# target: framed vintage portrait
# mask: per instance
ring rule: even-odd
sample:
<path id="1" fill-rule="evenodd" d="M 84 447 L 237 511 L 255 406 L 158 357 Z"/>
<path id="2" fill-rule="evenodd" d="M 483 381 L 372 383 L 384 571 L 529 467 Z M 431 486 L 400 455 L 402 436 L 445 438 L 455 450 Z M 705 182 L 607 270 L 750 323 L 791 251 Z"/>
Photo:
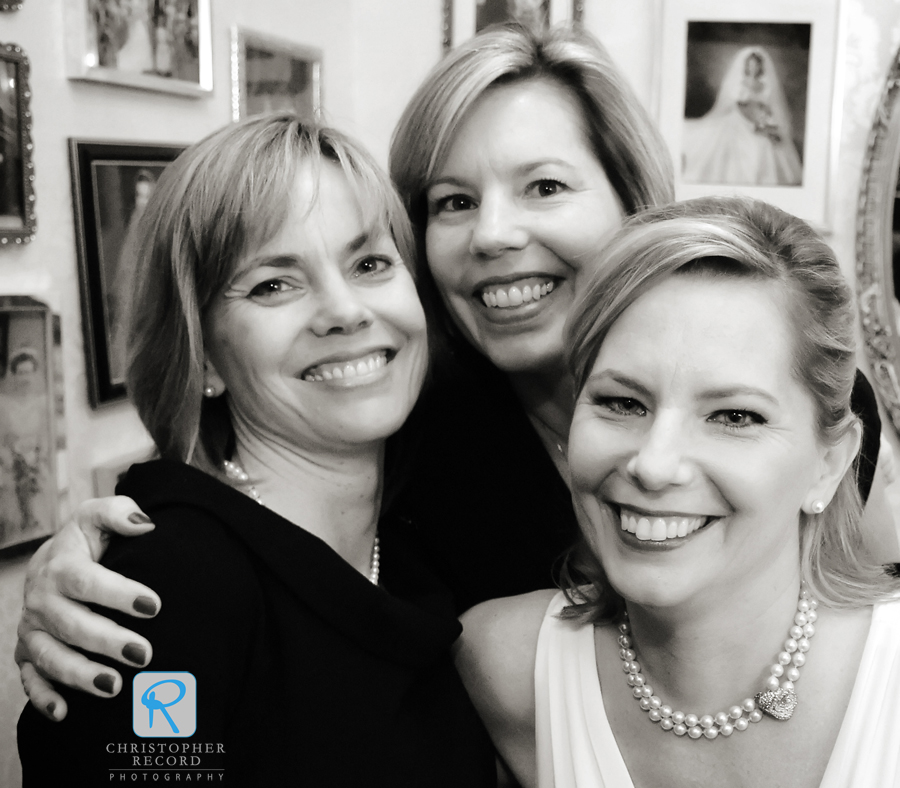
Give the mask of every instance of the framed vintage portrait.
<path id="1" fill-rule="evenodd" d="M 14 44 L 0 44 L 0 246 L 26 243 L 33 239 L 36 225 L 35 209 L 32 125 L 30 106 L 29 69 L 28 60 L 21 48 Z"/>
<path id="2" fill-rule="evenodd" d="M 321 111 L 321 75 L 322 53 L 320 49 L 292 43 L 288 41 L 233 26 L 231 36 L 232 115 L 235 121 L 248 116 L 279 110 L 293 110 L 305 118 L 316 119 Z"/>
<path id="3" fill-rule="evenodd" d="M 95 408 L 124 398 L 126 308 L 128 289 L 133 271 L 136 228 L 142 211 L 162 171 L 186 146 L 69 139 L 69 147 L 75 217 L 90 403 Z"/>
<path id="4" fill-rule="evenodd" d="M 659 124 L 674 159 L 677 195 L 680 199 L 709 194 L 744 194 L 763 199 L 805 219 L 823 230 L 827 225 L 828 179 L 834 145 L 839 141 L 840 102 L 833 102 L 839 0 L 759 0 L 751 4 L 730 4 L 709 0 L 664 0 L 659 85 Z"/>
<path id="5" fill-rule="evenodd" d="M 64 445 L 62 425 L 61 346 L 57 320 L 46 304 L 32 297 L 0 295 L 0 551 L 7 551 L 50 535 L 57 529 L 59 521 L 60 495 L 57 479 L 57 458 Z"/>
<path id="6" fill-rule="evenodd" d="M 516 21 L 541 29 L 564 23 L 580 25 L 583 15 L 584 0 L 443 0 L 442 40 L 444 51 L 449 50 L 492 24 Z"/>
<path id="7" fill-rule="evenodd" d="M 68 74 L 70 79 L 105 83 L 154 91 L 194 96 L 211 93 L 213 85 L 211 38 L 210 0 L 68 0 L 64 5 L 65 13 Z"/>

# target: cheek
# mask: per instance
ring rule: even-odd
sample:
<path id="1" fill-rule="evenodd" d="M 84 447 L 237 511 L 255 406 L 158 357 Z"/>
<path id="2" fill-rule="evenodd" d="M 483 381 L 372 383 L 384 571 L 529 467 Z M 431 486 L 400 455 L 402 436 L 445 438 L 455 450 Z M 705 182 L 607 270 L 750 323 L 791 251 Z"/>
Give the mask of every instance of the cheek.
<path id="1" fill-rule="evenodd" d="M 427 227 L 425 240 L 426 262 L 439 292 L 443 297 L 447 297 L 465 272 L 464 260 L 458 253 L 461 234 L 457 229 L 443 225 L 431 224 Z"/>
<path id="2" fill-rule="evenodd" d="M 617 449 L 614 438 L 601 422 L 594 418 L 578 419 L 576 415 L 570 435 L 568 456 L 573 494 L 591 496 L 595 495 L 599 486 L 615 470 Z"/>

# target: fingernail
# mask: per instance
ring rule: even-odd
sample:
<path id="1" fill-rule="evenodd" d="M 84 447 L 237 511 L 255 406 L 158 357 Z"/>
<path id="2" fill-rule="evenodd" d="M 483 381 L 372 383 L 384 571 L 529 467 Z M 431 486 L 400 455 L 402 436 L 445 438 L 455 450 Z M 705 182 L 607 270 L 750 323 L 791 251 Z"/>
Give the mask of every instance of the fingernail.
<path id="1" fill-rule="evenodd" d="M 156 603 L 153 599 L 146 596 L 138 596 L 133 602 L 133 607 L 135 611 L 145 615 L 155 615 L 157 612 L 157 607 Z"/>
<path id="2" fill-rule="evenodd" d="M 51 701 L 46 707 L 47 712 L 55 719 L 56 705 L 55 701 Z"/>
<path id="3" fill-rule="evenodd" d="M 138 524 L 142 524 L 151 523 L 152 521 L 147 515 L 142 512 L 134 512 L 128 516 L 129 523 Z"/>
<path id="4" fill-rule="evenodd" d="M 109 674 L 98 674 L 93 681 L 94 686 L 105 693 L 112 694 L 114 690 L 115 681 L 113 676 Z"/>
<path id="5" fill-rule="evenodd" d="M 122 653 L 124 657 L 133 663 L 143 666 L 146 661 L 146 650 L 142 645 L 130 643 L 123 647 Z"/>

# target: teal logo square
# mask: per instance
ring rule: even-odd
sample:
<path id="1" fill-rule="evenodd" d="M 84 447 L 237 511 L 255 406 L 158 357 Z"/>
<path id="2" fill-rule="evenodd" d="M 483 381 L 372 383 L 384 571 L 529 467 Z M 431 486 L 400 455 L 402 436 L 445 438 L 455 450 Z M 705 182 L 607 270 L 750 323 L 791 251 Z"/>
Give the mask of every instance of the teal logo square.
<path id="1" fill-rule="evenodd" d="M 137 674 L 133 681 L 133 730 L 137 736 L 156 738 L 184 738 L 192 736 L 196 731 L 196 705 L 197 689 L 196 678 L 190 672 L 168 671 L 146 671 Z"/>

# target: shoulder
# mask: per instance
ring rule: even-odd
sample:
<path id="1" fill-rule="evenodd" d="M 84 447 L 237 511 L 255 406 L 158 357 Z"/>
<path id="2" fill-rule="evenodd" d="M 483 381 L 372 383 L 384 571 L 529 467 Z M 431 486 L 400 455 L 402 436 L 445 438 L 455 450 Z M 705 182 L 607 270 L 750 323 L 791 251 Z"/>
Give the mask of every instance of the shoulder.
<path id="1" fill-rule="evenodd" d="M 548 605 L 557 592 L 553 590 L 542 590 L 518 596 L 488 601 L 474 607 L 462 616 L 463 633 L 456 647 L 456 661 L 465 685 L 491 730 L 526 724 L 533 728 L 534 710 L 534 674 L 537 640 Z"/>

